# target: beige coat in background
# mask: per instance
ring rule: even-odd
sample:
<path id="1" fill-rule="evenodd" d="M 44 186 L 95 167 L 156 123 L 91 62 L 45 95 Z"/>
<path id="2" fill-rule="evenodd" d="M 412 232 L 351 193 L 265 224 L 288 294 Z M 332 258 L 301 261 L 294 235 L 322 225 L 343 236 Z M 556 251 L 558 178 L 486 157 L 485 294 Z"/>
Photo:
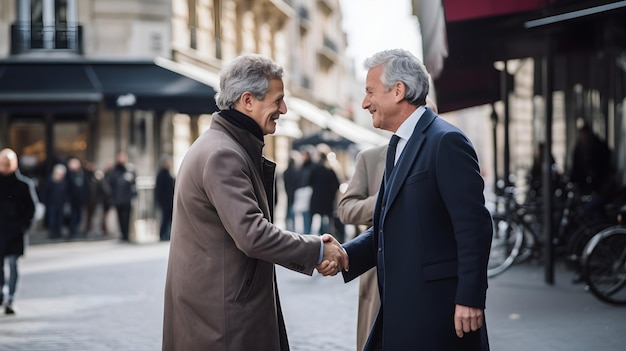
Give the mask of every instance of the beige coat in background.
<path id="1" fill-rule="evenodd" d="M 186 154 L 177 177 L 169 258 L 165 289 L 163 350 L 191 351 L 196 350 L 210 351 L 289 350 L 278 296 L 274 263 L 311 276 L 320 254 L 320 237 L 300 235 L 280 229 L 271 223 L 271 203 L 267 194 L 273 194 L 275 164 L 262 157 L 263 142 L 248 132 L 233 125 L 218 114 L 214 114 L 211 127 L 196 140 Z"/>
<path id="2" fill-rule="evenodd" d="M 360 152 L 357 156 L 354 174 L 351 178 L 346 191 L 338 204 L 338 215 L 342 223 L 356 225 L 359 232 L 372 225 L 372 218 L 376 200 L 384 172 L 386 156 L 387 144 L 369 149 Z M 380 306 L 380 301 L 378 289 L 376 269 L 371 269 L 359 277 L 359 296 L 357 330 L 357 350 L 362 350 L 369 335 Z"/>

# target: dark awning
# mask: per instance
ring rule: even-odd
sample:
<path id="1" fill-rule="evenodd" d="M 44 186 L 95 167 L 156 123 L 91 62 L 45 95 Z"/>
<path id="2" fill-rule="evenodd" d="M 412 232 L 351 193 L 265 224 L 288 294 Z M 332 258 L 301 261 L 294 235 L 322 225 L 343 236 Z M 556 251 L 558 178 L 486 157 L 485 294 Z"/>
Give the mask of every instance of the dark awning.
<path id="1" fill-rule="evenodd" d="M 88 76 L 83 64 L 70 64 L 66 63 L 50 64 L 38 62 L 39 63 L 0 63 L 0 104 L 65 102 L 74 101 L 99 101 L 102 96 L 94 86 L 92 79 Z"/>
<path id="2" fill-rule="evenodd" d="M 344 150 L 349 148 L 355 143 L 342 136 L 330 130 L 324 130 L 319 132 L 300 139 L 293 140 L 292 147 L 294 149 L 298 149 L 302 147 L 307 145 L 311 145 L 315 146 L 321 144 L 326 144 L 333 149 L 338 150 Z"/>
<path id="3" fill-rule="evenodd" d="M 212 87 L 187 77 L 158 66 L 152 62 L 73 62 L 37 61 L 27 62 L 15 60 L 0 62 L 0 110 L 23 110 L 25 105 L 32 109 L 39 105 L 71 105 L 104 100 L 106 107 L 113 109 L 121 108 L 160 111 L 171 110 L 191 114 L 211 113 L 217 110 L 214 98 L 216 92 Z"/>

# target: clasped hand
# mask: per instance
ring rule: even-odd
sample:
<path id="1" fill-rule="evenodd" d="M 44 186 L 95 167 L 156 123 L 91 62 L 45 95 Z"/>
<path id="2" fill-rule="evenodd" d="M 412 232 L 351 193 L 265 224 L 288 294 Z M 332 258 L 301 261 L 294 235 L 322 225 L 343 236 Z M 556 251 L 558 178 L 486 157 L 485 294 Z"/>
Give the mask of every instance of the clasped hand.
<path id="1" fill-rule="evenodd" d="M 321 237 L 324 244 L 324 250 L 322 262 L 316 266 L 317 271 L 321 274 L 325 276 L 331 275 L 332 277 L 342 270 L 348 270 L 348 255 L 339 242 L 330 234 L 323 234 Z"/>

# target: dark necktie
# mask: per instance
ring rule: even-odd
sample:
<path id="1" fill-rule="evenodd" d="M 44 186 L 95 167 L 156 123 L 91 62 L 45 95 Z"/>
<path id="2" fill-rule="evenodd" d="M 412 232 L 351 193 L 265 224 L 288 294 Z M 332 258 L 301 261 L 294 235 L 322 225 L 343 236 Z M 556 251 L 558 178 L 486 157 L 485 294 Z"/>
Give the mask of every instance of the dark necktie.
<path id="1" fill-rule="evenodd" d="M 400 139 L 400 137 L 394 134 L 391 138 L 389 144 L 387 151 L 386 161 L 385 176 L 387 182 L 389 178 L 394 167 L 395 156 L 398 142 Z"/>

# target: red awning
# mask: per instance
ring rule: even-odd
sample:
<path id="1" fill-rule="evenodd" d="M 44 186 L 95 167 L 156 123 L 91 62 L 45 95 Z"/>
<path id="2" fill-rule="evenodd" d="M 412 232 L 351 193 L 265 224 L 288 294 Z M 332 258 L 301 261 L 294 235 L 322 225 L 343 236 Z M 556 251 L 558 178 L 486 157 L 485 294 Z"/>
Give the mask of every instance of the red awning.
<path id="1" fill-rule="evenodd" d="M 480 18 L 504 15 L 541 9 L 545 7 L 548 1 L 552 2 L 555 0 L 475 0 L 471 1 L 463 0 L 442 0 L 445 10 L 446 22 L 453 22 Z"/>
<path id="2" fill-rule="evenodd" d="M 500 86 L 501 72 L 495 69 L 493 65 L 473 65 L 471 66 L 445 68 L 435 83 L 438 111 L 442 113 L 453 111 L 475 106 L 492 103 L 501 99 Z"/>

